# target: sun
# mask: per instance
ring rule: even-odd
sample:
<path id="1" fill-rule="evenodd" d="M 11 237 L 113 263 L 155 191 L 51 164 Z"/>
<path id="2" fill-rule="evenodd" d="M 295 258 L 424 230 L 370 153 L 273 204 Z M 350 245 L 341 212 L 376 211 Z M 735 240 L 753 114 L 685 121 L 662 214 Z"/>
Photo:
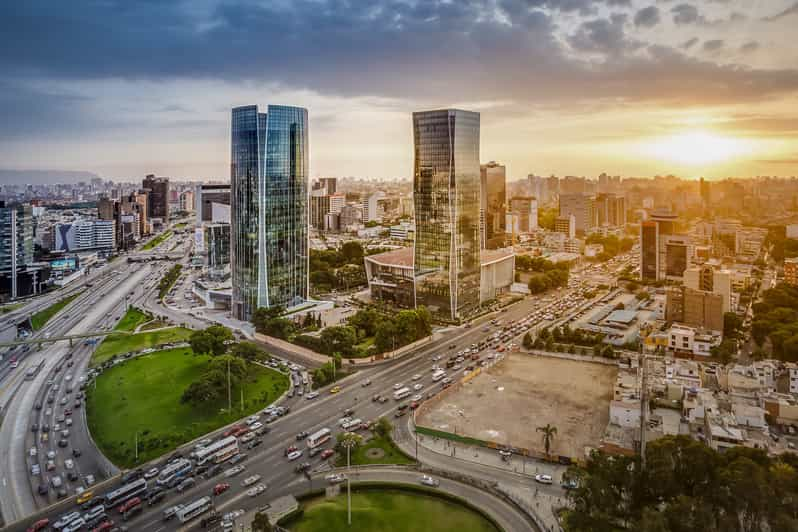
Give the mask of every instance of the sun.
<path id="1" fill-rule="evenodd" d="M 705 165 L 726 162 L 741 155 L 748 150 L 744 142 L 740 140 L 704 131 L 692 131 L 655 139 L 646 145 L 646 150 L 651 156 L 671 162 L 686 165 Z"/>

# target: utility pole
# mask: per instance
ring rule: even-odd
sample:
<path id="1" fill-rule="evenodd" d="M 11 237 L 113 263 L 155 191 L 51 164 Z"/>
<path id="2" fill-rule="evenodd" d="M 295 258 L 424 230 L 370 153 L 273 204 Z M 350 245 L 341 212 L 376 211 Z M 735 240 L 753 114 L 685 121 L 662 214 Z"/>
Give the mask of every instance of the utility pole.
<path id="1" fill-rule="evenodd" d="M 245 410 L 244 409 L 244 400 L 243 387 L 243 383 L 241 383 L 241 411 Z"/>
<path id="2" fill-rule="evenodd" d="M 227 365 L 227 373 L 228 395 L 228 412 L 232 412 L 231 399 L 231 388 L 230 367 L 230 361 L 228 358 Z"/>
<path id="3" fill-rule="evenodd" d="M 647 405 L 647 371 L 647 360 L 646 355 L 642 353 L 642 343 L 641 346 L 641 391 L 640 395 L 641 399 L 640 408 L 641 408 L 640 421 L 640 446 L 641 468 L 645 470 L 646 462 L 645 456 L 646 448 Z"/>
<path id="4" fill-rule="evenodd" d="M 348 525 L 351 526 L 351 486 L 350 451 L 351 445 L 347 445 L 347 501 L 348 521 Z"/>
<path id="5" fill-rule="evenodd" d="M 138 430 L 137 432 L 136 430 L 134 439 L 135 443 L 135 457 L 136 463 L 138 460 L 138 439 L 137 441 Z"/>

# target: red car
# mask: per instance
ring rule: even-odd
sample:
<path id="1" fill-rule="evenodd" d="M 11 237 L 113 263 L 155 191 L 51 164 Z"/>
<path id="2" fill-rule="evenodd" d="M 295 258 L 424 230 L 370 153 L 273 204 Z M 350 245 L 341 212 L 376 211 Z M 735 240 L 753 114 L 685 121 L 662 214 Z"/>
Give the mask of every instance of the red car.
<path id="1" fill-rule="evenodd" d="M 291 445 L 285 449 L 284 454 L 286 456 L 291 453 L 298 450 L 298 449 L 295 445 Z"/>
<path id="2" fill-rule="evenodd" d="M 67 407 L 64 411 L 64 415 L 67 416 L 71 416 L 72 414 L 72 409 L 68 408 Z"/>
<path id="3" fill-rule="evenodd" d="M 36 532 L 45 529 L 49 524 L 49 519 L 45 518 L 35 522 L 27 530 L 27 532 Z"/>
<path id="4" fill-rule="evenodd" d="M 327 459 L 333 455 L 335 451 L 332 449 L 325 449 L 320 455 L 322 460 L 323 460 Z"/>
<path id="5" fill-rule="evenodd" d="M 214 496 L 218 496 L 226 491 L 230 488 L 230 484 L 226 483 L 220 483 L 215 486 L 213 492 Z"/>
<path id="6" fill-rule="evenodd" d="M 419 407 L 419 403 L 417 402 L 412 402 L 410 405 L 410 409 L 413 410 L 417 409 Z"/>
<path id="7" fill-rule="evenodd" d="M 105 521 L 104 521 L 92 530 L 92 532 L 103 532 L 111 529 L 115 526 L 114 525 L 113 521 L 107 520 Z"/>
<path id="8" fill-rule="evenodd" d="M 141 501 L 139 497 L 135 497 L 122 504 L 118 507 L 118 511 L 120 514 L 124 514 L 131 509 L 136 506 L 141 504 Z"/>
<path id="9" fill-rule="evenodd" d="M 239 430 L 245 427 L 241 425 L 237 425 L 230 428 L 223 434 L 224 437 L 228 437 L 233 435 Z"/>

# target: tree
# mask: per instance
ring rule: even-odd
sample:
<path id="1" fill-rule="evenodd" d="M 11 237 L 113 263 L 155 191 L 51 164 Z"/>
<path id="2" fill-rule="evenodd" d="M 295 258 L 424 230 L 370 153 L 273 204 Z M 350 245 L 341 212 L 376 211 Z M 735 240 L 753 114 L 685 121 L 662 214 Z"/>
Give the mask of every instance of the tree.
<path id="1" fill-rule="evenodd" d="M 216 325 L 207 327 L 204 331 L 195 331 L 188 340 L 194 354 L 207 354 L 215 356 L 219 356 L 227 351 L 227 343 L 234 339 L 232 332 L 227 327 Z"/>
<path id="2" fill-rule="evenodd" d="M 360 242 L 356 241 L 347 241 L 341 247 L 340 252 L 346 262 L 350 264 L 363 264 L 364 251 Z"/>
<path id="3" fill-rule="evenodd" d="M 234 345 L 231 352 L 235 356 L 251 362 L 263 360 L 267 355 L 257 344 L 247 341 L 243 341 Z"/>
<path id="4" fill-rule="evenodd" d="M 532 338 L 531 334 L 528 332 L 524 335 L 523 339 L 522 344 L 525 349 L 532 349 L 534 345 L 534 341 Z"/>
<path id="5" fill-rule="evenodd" d="M 326 345 L 329 353 L 339 352 L 344 356 L 351 356 L 354 352 L 354 346 L 357 342 L 357 334 L 354 328 L 350 326 L 334 326 L 323 329 L 320 336 L 322 343 Z"/>
<path id="6" fill-rule="evenodd" d="M 346 453 L 346 448 L 349 447 L 350 453 L 355 451 L 362 443 L 362 436 L 353 432 L 342 432 L 336 435 L 336 444 L 335 448 L 338 453 Z"/>
<path id="7" fill-rule="evenodd" d="M 723 318 L 724 323 L 723 328 L 723 337 L 731 339 L 737 338 L 742 327 L 743 323 L 742 319 L 734 312 L 725 312 Z"/>
<path id="8" fill-rule="evenodd" d="M 737 351 L 737 345 L 735 340 L 727 338 L 724 338 L 718 346 L 713 346 L 710 351 L 711 355 L 719 360 L 723 364 L 728 364 L 736 357 Z"/>
<path id="9" fill-rule="evenodd" d="M 274 529 L 269 521 L 268 517 L 265 513 L 257 512 L 254 516 L 253 520 L 251 524 L 251 528 L 252 532 L 272 532 Z"/>
<path id="10" fill-rule="evenodd" d="M 393 430 L 393 426 L 389 420 L 389 419 L 383 416 L 379 418 L 373 430 L 379 435 L 384 438 L 389 436 Z"/>
<path id="11" fill-rule="evenodd" d="M 551 444 L 553 440 L 557 433 L 557 428 L 549 424 L 546 425 L 541 427 L 537 427 L 536 431 L 540 432 L 544 435 L 542 436 L 546 455 L 549 456 Z"/>

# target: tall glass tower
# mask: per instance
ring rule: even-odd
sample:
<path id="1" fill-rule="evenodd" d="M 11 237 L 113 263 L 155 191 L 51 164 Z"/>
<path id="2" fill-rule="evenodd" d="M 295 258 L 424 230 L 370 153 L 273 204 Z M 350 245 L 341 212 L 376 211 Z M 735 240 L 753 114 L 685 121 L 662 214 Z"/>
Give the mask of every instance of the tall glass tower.
<path id="1" fill-rule="evenodd" d="M 260 252 L 262 256 L 258 294 L 258 305 L 264 307 L 278 306 L 291 307 L 308 299 L 308 274 L 309 270 L 308 191 L 308 114 L 306 109 L 297 107 L 269 105 L 267 110 L 265 162 L 260 181 L 261 206 L 260 213 Z"/>
<path id="2" fill-rule="evenodd" d="M 458 320 L 475 311 L 479 307 L 480 289 L 480 236 L 479 231 L 480 185 L 479 141 L 480 117 L 478 113 L 452 109 L 413 113 L 414 153 L 414 197 L 416 224 L 414 251 L 416 305 L 424 305 L 437 317 L 448 320 Z"/>
<path id="3" fill-rule="evenodd" d="M 308 297 L 308 159 L 307 110 L 295 107 L 268 106 L 267 113 L 259 113 L 256 105 L 233 108 L 232 113 L 231 144 L 231 235 L 232 313 L 235 318 L 248 321 L 259 306 L 292 306 Z"/>

